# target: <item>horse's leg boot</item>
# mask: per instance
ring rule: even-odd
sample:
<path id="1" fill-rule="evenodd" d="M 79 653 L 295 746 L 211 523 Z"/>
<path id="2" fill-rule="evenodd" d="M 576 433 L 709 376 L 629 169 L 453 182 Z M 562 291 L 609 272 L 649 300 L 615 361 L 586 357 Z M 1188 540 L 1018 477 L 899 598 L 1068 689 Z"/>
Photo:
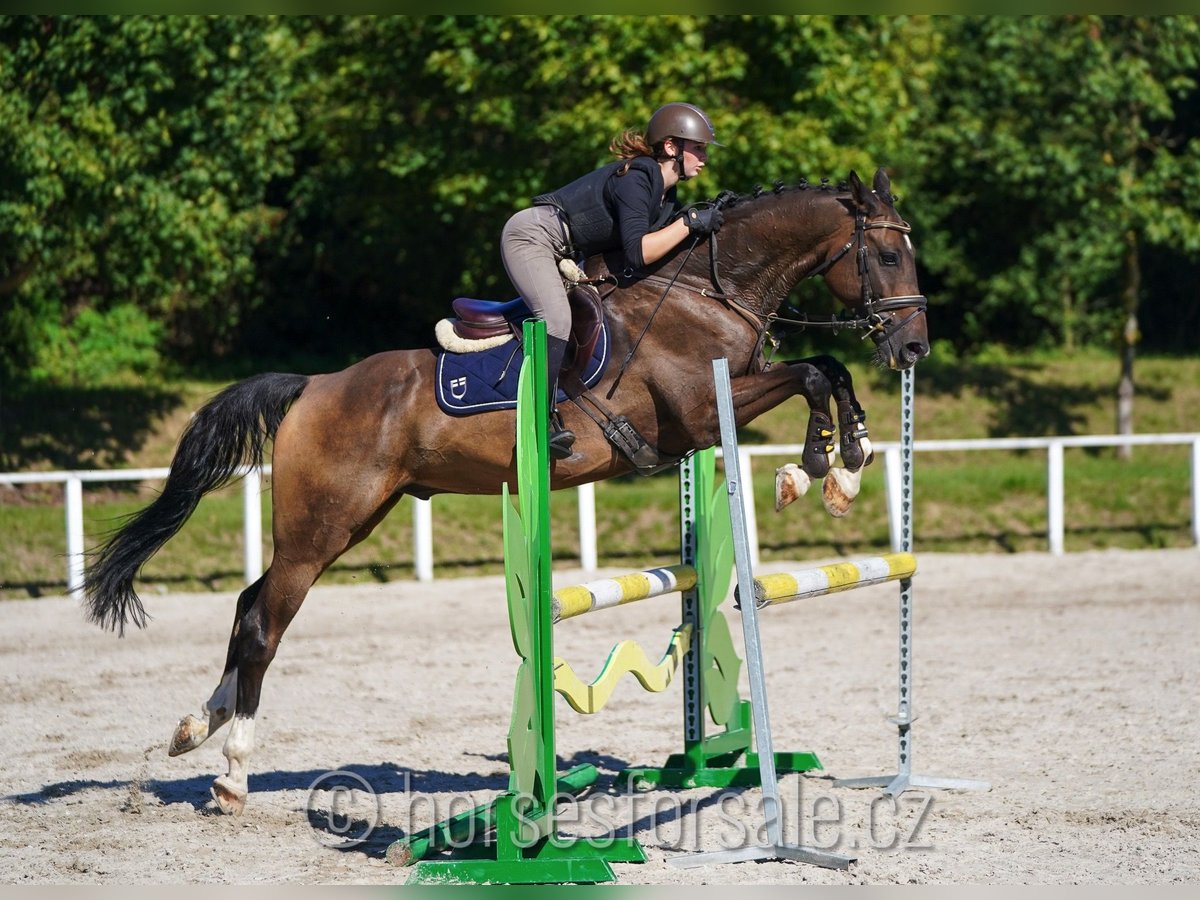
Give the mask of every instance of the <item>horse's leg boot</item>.
<path id="1" fill-rule="evenodd" d="M 868 431 L 865 425 L 866 415 L 864 411 L 855 409 L 855 405 L 848 401 L 838 401 L 838 427 L 840 434 L 840 447 L 843 464 L 846 469 L 855 471 L 870 463 L 874 459 L 868 438 Z"/>
<path id="2" fill-rule="evenodd" d="M 834 431 L 832 419 L 827 413 L 814 410 L 810 414 L 804 448 L 801 467 L 814 481 L 823 478 L 830 468 L 834 446 L 832 442 Z"/>

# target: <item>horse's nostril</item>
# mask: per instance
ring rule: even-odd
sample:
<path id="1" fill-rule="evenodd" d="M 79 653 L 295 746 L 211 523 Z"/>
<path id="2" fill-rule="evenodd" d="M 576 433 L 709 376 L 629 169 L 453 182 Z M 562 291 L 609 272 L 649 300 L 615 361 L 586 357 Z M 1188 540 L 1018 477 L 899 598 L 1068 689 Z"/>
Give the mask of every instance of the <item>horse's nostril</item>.
<path id="1" fill-rule="evenodd" d="M 906 344 L 906 349 L 914 360 L 918 360 L 926 357 L 929 353 L 929 346 L 923 342 L 914 341 Z"/>

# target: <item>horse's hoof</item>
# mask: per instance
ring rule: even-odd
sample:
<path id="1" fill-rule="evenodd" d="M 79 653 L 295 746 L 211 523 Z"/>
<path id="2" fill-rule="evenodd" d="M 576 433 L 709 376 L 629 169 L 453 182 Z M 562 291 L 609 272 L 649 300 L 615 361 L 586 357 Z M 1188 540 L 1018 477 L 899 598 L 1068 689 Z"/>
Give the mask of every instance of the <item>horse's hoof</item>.
<path id="1" fill-rule="evenodd" d="M 168 751 L 168 756 L 175 757 L 195 749 L 206 740 L 209 734 L 209 726 L 207 722 L 189 714 L 180 720 L 172 737 Z"/>
<path id="2" fill-rule="evenodd" d="M 244 812 L 248 791 L 237 785 L 226 776 L 220 776 L 214 782 L 210 789 L 210 793 L 222 813 L 227 815 L 240 816 Z"/>
<path id="3" fill-rule="evenodd" d="M 852 471 L 842 468 L 835 468 L 830 470 L 823 483 L 822 490 L 823 503 L 829 514 L 835 517 L 841 517 L 847 514 L 853 501 L 859 492 L 861 484 L 861 471 Z"/>
<path id="4" fill-rule="evenodd" d="M 811 485 L 811 478 L 806 472 L 794 463 L 789 463 L 776 469 L 776 496 L 775 509 L 777 513 L 806 493 Z"/>

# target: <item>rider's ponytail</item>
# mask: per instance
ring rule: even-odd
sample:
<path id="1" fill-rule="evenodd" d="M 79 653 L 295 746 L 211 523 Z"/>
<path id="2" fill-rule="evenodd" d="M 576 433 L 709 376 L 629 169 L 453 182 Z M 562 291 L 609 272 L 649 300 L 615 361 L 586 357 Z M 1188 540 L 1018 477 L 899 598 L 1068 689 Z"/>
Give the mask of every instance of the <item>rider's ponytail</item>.
<path id="1" fill-rule="evenodd" d="M 628 160 L 641 156 L 654 156 L 654 152 L 642 134 L 633 130 L 626 130 L 612 140 L 609 146 L 610 151 L 619 158 Z"/>

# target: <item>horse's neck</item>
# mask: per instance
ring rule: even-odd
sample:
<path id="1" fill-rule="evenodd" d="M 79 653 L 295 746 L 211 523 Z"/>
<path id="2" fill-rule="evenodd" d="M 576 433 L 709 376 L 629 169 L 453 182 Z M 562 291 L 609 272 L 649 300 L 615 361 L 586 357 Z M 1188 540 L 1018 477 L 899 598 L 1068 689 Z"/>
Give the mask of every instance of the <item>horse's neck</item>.
<path id="1" fill-rule="evenodd" d="M 652 277 L 616 289 L 622 309 L 639 308 L 633 318 L 643 321 L 666 291 L 692 293 L 699 301 L 705 293 L 725 291 L 743 308 L 752 307 L 765 315 L 775 312 L 794 286 L 820 265 L 846 226 L 846 212 L 833 193 L 815 189 L 805 191 L 793 189 L 783 194 L 744 199 L 730 211 L 726 226 L 716 234 L 717 262 L 714 268 L 709 241 L 694 245 L 687 239 L 650 270 Z M 587 260 L 586 272 L 590 278 L 603 278 L 613 275 L 602 255 Z"/>
<path id="2" fill-rule="evenodd" d="M 727 217 L 731 227 L 718 233 L 719 271 L 727 291 L 755 300 L 764 314 L 774 313 L 792 288 L 820 265 L 846 223 L 845 210 L 831 193 L 814 190 L 794 192 L 780 196 L 771 195 L 745 201 L 745 212 Z"/>

